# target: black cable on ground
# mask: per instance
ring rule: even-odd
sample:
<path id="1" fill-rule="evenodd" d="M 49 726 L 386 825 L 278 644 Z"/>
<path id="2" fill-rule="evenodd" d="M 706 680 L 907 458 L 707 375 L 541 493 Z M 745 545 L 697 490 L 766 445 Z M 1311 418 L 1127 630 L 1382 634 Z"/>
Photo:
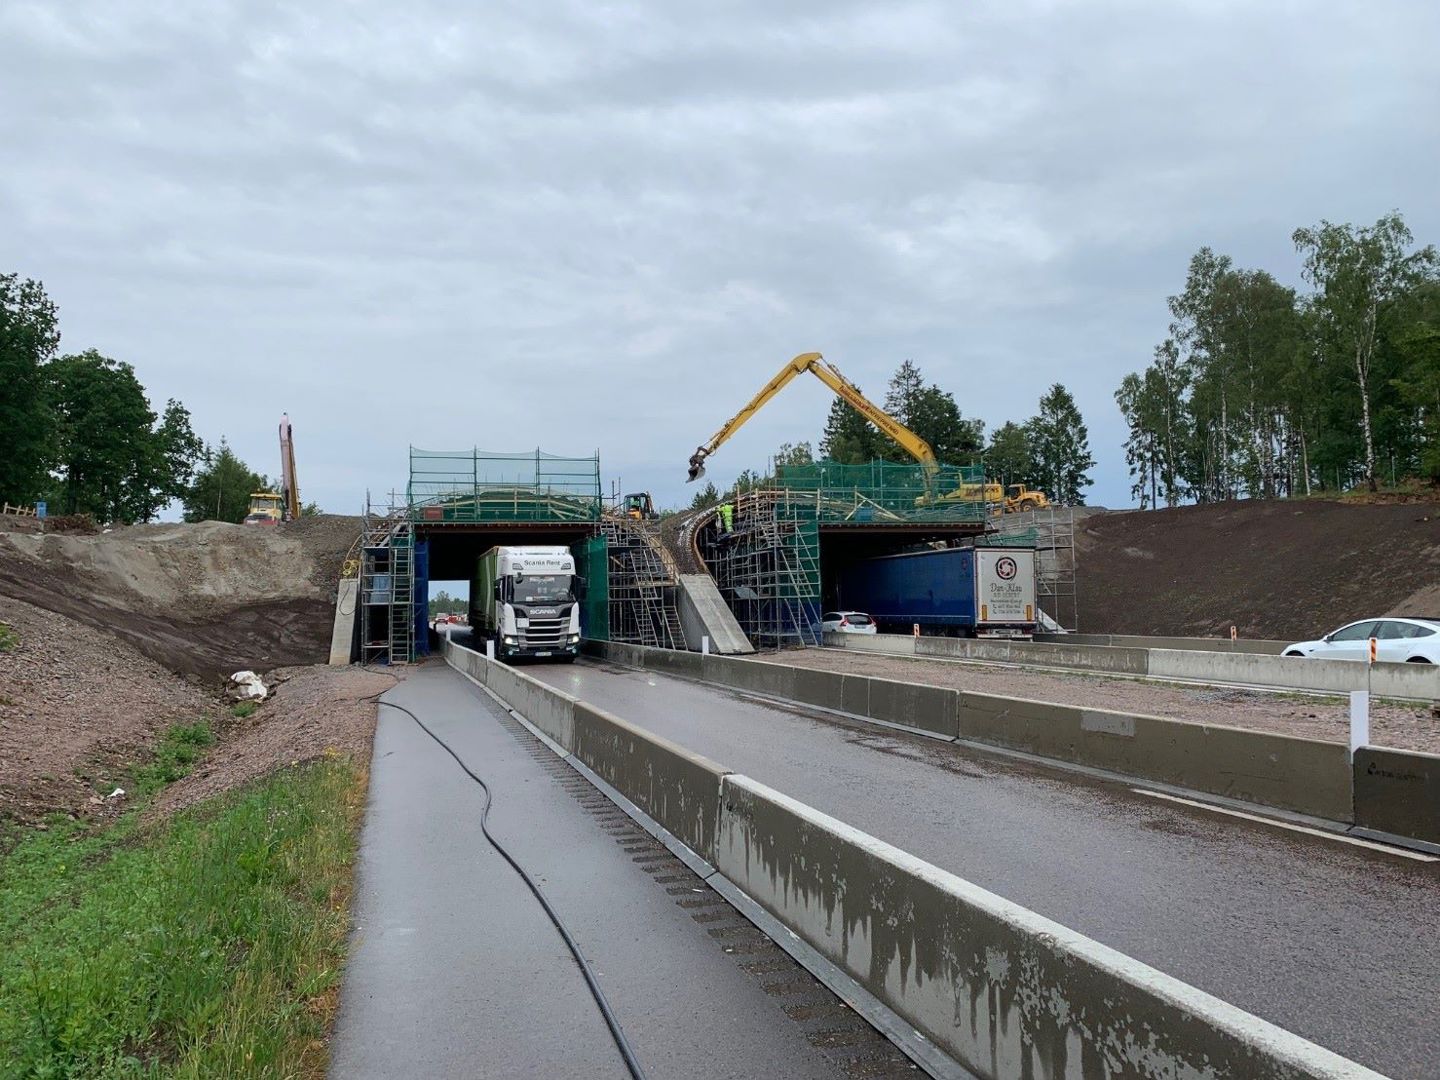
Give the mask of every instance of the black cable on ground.
<path id="1" fill-rule="evenodd" d="M 483 779 L 466 765 L 456 752 L 415 714 L 404 706 L 381 700 L 378 704 L 394 708 L 410 716 L 423 731 L 452 757 L 466 774 L 481 787 L 486 795 L 480 818 L 480 827 L 485 838 L 522 879 L 539 902 L 564 941 L 580 970 L 633 1080 L 646 1080 L 646 1075 L 581 948 L 537 884 L 520 864 L 496 839 L 489 831 L 487 821 L 493 798 L 490 788 Z"/>

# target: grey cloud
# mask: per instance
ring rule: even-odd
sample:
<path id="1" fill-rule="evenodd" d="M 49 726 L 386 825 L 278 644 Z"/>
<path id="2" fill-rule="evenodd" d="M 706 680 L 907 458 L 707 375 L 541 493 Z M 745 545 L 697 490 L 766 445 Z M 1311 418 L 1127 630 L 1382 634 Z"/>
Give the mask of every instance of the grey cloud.
<path id="1" fill-rule="evenodd" d="M 0 267 L 42 278 L 61 307 L 66 348 L 98 347 L 135 363 L 155 396 L 185 399 L 208 438 L 224 433 L 251 462 L 274 472 L 268 409 L 288 408 L 297 423 L 306 493 L 339 510 L 404 479 L 406 444 L 601 452 L 605 469 L 677 502 L 684 457 L 792 353 L 818 347 L 877 395 L 898 360 L 910 356 L 990 425 L 1027 414 L 1048 382 L 1067 381 L 1090 419 L 1100 502 L 1126 502 L 1121 425 L 1110 396 L 1123 373 L 1146 362 L 1190 252 L 1205 242 L 1295 281 L 1290 229 L 1319 218 L 1366 220 L 1398 205 L 1422 238 L 1440 233 L 1430 179 L 1440 171 L 1439 84 L 1431 52 L 1440 16 L 1430 5 L 1014 4 L 977 9 L 948 3 L 492 4 L 460 16 L 452 4 L 257 6 L 233 1 L 166 7 L 120 3 L 12 3 L 0 10 L 0 97 L 20 107 L 0 110 Z M 758 417 L 715 463 L 721 476 L 758 464 L 781 440 L 816 436 L 829 401 L 819 386 L 796 386 Z"/>

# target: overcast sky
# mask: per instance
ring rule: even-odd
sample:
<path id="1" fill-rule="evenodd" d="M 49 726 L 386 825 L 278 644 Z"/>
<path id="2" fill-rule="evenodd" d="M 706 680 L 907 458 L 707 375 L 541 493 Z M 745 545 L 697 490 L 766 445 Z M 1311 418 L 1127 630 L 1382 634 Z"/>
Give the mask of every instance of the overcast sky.
<path id="1" fill-rule="evenodd" d="M 1122 375 L 1147 363 L 1191 253 L 1205 243 L 1298 285 L 1291 230 L 1321 220 L 1368 222 L 1398 207 L 1422 242 L 1440 242 L 1440 5 L 1431 0 L 1355 3 L 991 2 L 436 3 L 0 1 L 0 269 L 40 279 L 60 309 L 64 352 L 93 347 L 134 365 L 156 404 L 180 398 L 207 441 L 224 437 L 259 471 L 278 472 L 275 421 L 287 409 L 295 423 L 302 495 L 341 513 L 406 480 L 406 447 L 601 452 L 603 473 L 671 505 L 687 499 L 685 459 L 794 353 L 818 349 L 877 398 L 897 362 L 909 357 L 989 427 L 1030 415 L 1048 383 L 1068 384 L 1086 416 L 1097 465 L 1091 503 L 1130 504 L 1114 391 Z M 711 475 L 722 484 L 790 438 L 817 440 L 831 396 L 817 381 L 793 384 L 715 457 Z"/>

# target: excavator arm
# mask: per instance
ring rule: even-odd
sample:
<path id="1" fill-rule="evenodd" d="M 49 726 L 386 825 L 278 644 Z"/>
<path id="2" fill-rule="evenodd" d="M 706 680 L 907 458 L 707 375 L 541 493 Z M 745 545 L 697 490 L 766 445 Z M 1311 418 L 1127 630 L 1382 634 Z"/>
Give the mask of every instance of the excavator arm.
<path id="1" fill-rule="evenodd" d="M 288 414 L 284 414 L 281 419 L 279 429 L 282 475 L 282 493 L 284 504 L 284 515 L 287 520 L 297 520 L 301 514 L 301 505 L 296 474 L 292 429 Z"/>
<path id="2" fill-rule="evenodd" d="M 699 447 L 689 460 L 688 482 L 692 482 L 704 475 L 705 460 L 726 441 L 765 404 L 798 375 L 810 371 L 837 395 L 925 466 L 927 475 L 932 475 L 939 468 L 934 453 L 928 443 L 870 401 L 817 351 L 796 356 L 752 398 L 750 402 L 715 433 L 708 443 Z"/>

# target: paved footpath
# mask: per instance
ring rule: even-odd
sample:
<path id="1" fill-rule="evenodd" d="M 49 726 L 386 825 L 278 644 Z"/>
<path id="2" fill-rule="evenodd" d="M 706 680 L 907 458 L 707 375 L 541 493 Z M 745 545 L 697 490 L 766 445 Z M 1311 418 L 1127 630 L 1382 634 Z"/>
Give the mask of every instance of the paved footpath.
<path id="1" fill-rule="evenodd" d="M 836 1077 L 848 1075 L 916 1075 L 900 1055 L 751 927 L 659 844 L 642 832 L 462 676 L 442 665 L 419 666 L 384 698 L 413 710 L 490 785 L 494 796 L 489 828 L 539 883 L 585 952 L 649 1077 Z M 332 1046 L 332 1077 L 623 1077 L 628 1075 L 579 970 L 537 901 L 479 831 L 483 792 L 408 715 L 380 707 L 357 879 L 354 934 Z"/>

